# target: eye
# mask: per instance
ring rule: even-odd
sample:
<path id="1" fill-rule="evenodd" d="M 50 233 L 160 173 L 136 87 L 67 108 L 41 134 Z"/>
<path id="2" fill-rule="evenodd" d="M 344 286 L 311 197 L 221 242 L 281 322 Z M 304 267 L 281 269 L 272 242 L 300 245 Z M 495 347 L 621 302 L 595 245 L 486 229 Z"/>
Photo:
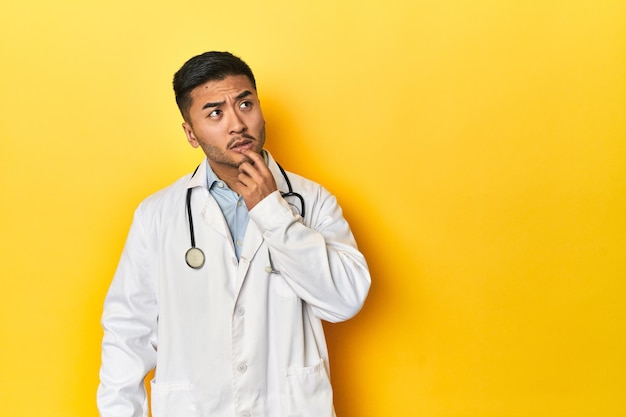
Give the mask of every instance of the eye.
<path id="1" fill-rule="evenodd" d="M 208 116 L 213 118 L 217 117 L 221 114 L 221 110 L 217 109 L 211 111 Z"/>
<path id="2" fill-rule="evenodd" d="M 251 107 L 252 106 L 252 102 L 250 101 L 244 101 L 239 104 L 240 109 L 246 109 Z"/>

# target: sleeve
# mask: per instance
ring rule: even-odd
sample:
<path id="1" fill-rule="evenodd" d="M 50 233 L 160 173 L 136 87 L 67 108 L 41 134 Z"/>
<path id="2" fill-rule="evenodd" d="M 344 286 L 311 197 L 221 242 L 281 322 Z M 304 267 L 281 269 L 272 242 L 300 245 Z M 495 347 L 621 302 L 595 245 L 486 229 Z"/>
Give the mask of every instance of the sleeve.
<path id="1" fill-rule="evenodd" d="M 332 322 L 344 321 L 354 316 L 362 307 L 370 287 L 371 280 L 368 268 L 364 257 L 358 249 L 350 228 L 335 197 L 322 187 L 318 186 L 315 197 L 306 199 L 307 222 L 305 226 L 301 217 L 293 214 L 288 204 L 277 190 L 255 206 L 250 212 L 250 217 L 261 230 L 271 255 L 274 268 L 280 272 L 286 281 L 302 300 L 309 304 L 317 317 Z"/>
<path id="2" fill-rule="evenodd" d="M 97 405 L 101 417 L 148 417 L 147 397 L 143 380 L 148 373 L 156 364 L 156 330 L 158 313 L 154 277 L 150 276 L 149 265 L 150 254 L 147 246 L 145 229 L 137 210 L 115 275 L 105 299 L 102 323 L 104 334 L 102 344 L 102 359 L 100 373 L 100 383 L 97 393 Z"/>

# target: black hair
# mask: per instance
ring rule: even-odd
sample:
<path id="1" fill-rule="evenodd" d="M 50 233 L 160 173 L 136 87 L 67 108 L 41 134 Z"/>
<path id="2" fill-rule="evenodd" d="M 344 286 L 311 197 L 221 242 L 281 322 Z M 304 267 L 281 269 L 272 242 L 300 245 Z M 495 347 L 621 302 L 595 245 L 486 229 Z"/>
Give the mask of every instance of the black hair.
<path id="1" fill-rule="evenodd" d="M 188 120 L 188 111 L 191 105 L 191 91 L 195 88 L 210 81 L 217 80 L 222 80 L 231 75 L 245 75 L 250 81 L 256 91 L 256 82 L 253 74 L 249 66 L 242 60 L 229 52 L 209 51 L 191 58 L 175 73 L 173 80 L 173 86 L 178 107 L 184 119 Z"/>

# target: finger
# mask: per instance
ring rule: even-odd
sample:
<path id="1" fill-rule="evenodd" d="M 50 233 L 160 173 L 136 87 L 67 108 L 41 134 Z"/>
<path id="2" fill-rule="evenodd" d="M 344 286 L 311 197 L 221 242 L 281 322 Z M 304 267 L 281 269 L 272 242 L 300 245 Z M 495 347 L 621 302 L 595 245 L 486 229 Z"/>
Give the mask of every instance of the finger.
<path id="1" fill-rule="evenodd" d="M 238 175 L 239 180 L 245 183 L 249 180 L 254 181 L 259 181 L 262 177 L 255 164 L 249 162 L 245 162 L 239 165 L 239 177 Z"/>
<path id="2" fill-rule="evenodd" d="M 270 172 L 264 159 L 262 155 L 258 153 L 251 150 L 246 150 L 242 152 L 250 161 L 252 165 L 256 168 L 256 170 L 264 175 L 268 174 Z"/>

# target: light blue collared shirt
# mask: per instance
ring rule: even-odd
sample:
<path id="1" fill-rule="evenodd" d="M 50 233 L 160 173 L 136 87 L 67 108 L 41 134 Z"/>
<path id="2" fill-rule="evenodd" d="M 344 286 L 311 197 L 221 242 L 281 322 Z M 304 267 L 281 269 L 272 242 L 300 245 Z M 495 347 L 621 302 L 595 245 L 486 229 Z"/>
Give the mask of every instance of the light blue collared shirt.
<path id="1" fill-rule="evenodd" d="M 226 183 L 217 177 L 207 160 L 207 183 L 209 191 L 220 207 L 229 228 L 233 242 L 237 258 L 239 261 L 246 230 L 249 220 L 248 210 L 242 197 L 228 187 Z"/>

